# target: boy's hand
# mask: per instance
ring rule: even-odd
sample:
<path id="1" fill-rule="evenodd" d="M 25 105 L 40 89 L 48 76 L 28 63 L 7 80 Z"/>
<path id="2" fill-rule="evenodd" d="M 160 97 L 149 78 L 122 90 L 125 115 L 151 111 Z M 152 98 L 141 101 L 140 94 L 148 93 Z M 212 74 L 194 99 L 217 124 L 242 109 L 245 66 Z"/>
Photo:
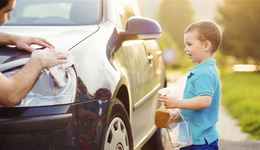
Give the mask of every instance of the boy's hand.
<path id="1" fill-rule="evenodd" d="M 170 97 L 164 96 L 160 96 L 159 98 L 159 102 L 164 102 L 164 105 L 166 109 L 170 109 L 177 108 L 179 107 L 177 106 L 178 102 L 179 101 L 177 97 Z"/>

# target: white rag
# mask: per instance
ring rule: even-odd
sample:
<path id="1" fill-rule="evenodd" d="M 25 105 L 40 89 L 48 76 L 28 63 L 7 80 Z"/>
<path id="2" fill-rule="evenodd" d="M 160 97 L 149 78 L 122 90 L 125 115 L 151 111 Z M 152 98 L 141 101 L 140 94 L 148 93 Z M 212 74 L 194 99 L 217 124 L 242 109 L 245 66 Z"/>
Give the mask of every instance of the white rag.
<path id="1" fill-rule="evenodd" d="M 62 87 L 66 85 L 64 78 L 66 74 L 67 71 L 68 73 L 68 68 L 70 68 L 73 64 L 74 66 L 74 59 L 72 54 L 68 51 L 61 51 L 68 54 L 67 61 L 67 62 L 63 64 L 59 64 L 53 67 L 49 68 L 49 70 L 52 76 L 57 83 L 59 87 Z M 46 48 L 45 50 L 47 50 Z"/>

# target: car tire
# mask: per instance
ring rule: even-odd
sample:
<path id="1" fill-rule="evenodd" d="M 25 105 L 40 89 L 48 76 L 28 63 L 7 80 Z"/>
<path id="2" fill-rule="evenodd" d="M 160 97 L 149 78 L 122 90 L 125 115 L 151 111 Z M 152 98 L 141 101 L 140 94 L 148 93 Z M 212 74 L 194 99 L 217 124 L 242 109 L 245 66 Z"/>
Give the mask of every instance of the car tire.
<path id="1" fill-rule="evenodd" d="M 167 136 L 166 134 L 167 134 L 165 129 L 157 128 L 156 132 L 153 135 L 149 140 L 142 148 L 142 150 L 164 150 L 165 145 Z"/>
<path id="2" fill-rule="evenodd" d="M 117 99 L 114 102 L 112 109 L 111 116 L 111 117 L 108 124 L 102 146 L 103 146 L 102 150 L 118 150 L 122 149 L 127 150 L 133 150 L 133 141 L 131 127 L 128 114 L 127 113 L 122 103 Z"/>

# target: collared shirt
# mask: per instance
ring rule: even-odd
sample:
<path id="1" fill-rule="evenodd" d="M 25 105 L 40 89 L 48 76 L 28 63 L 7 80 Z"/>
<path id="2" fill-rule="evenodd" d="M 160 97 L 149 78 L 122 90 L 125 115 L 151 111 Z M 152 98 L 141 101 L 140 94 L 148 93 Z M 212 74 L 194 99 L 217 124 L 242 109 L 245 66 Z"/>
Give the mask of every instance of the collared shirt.
<path id="1" fill-rule="evenodd" d="M 218 117 L 220 100 L 220 93 L 221 95 L 219 77 L 217 69 L 215 60 L 210 60 L 205 62 L 204 62 L 191 69 L 189 74 L 187 78 L 186 85 L 184 91 L 184 95 L 183 100 L 188 99 L 204 95 L 212 96 L 212 100 L 211 104 L 208 108 L 200 110 L 188 110 L 182 109 L 182 113 L 188 120 L 190 125 L 193 142 L 193 145 L 201 145 L 205 144 L 205 139 L 209 144 L 218 139 L 219 135 L 218 131 L 216 127 L 216 122 L 218 121 Z"/>

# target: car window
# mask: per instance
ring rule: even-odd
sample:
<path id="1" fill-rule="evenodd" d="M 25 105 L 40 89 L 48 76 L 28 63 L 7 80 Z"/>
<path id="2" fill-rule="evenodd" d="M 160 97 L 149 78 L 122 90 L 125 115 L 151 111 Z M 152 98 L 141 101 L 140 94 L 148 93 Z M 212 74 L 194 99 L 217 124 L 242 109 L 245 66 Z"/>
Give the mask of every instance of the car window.
<path id="1" fill-rule="evenodd" d="M 119 13 L 124 30 L 125 29 L 127 21 L 130 17 L 134 16 L 134 13 L 131 6 L 130 1 L 122 0 L 116 0 L 117 3 L 116 8 L 118 13 Z"/>
<path id="2" fill-rule="evenodd" d="M 64 3 L 61 2 L 57 3 L 39 3 L 31 4 L 24 8 L 22 16 L 25 17 L 38 17 L 40 18 L 52 16 L 58 16 L 66 18 L 69 18 L 69 13 L 72 6 L 72 3 Z M 38 12 L 36 13 L 31 13 L 33 12 Z M 51 11 L 48 11 L 49 10 Z"/>
<path id="3" fill-rule="evenodd" d="M 99 23 L 101 19 L 102 5 L 102 0 L 20 0 L 16 2 L 16 7 L 13 11 L 11 20 L 7 21 L 6 25 L 53 25 L 51 26 L 60 25 L 86 25 L 95 24 Z"/>

